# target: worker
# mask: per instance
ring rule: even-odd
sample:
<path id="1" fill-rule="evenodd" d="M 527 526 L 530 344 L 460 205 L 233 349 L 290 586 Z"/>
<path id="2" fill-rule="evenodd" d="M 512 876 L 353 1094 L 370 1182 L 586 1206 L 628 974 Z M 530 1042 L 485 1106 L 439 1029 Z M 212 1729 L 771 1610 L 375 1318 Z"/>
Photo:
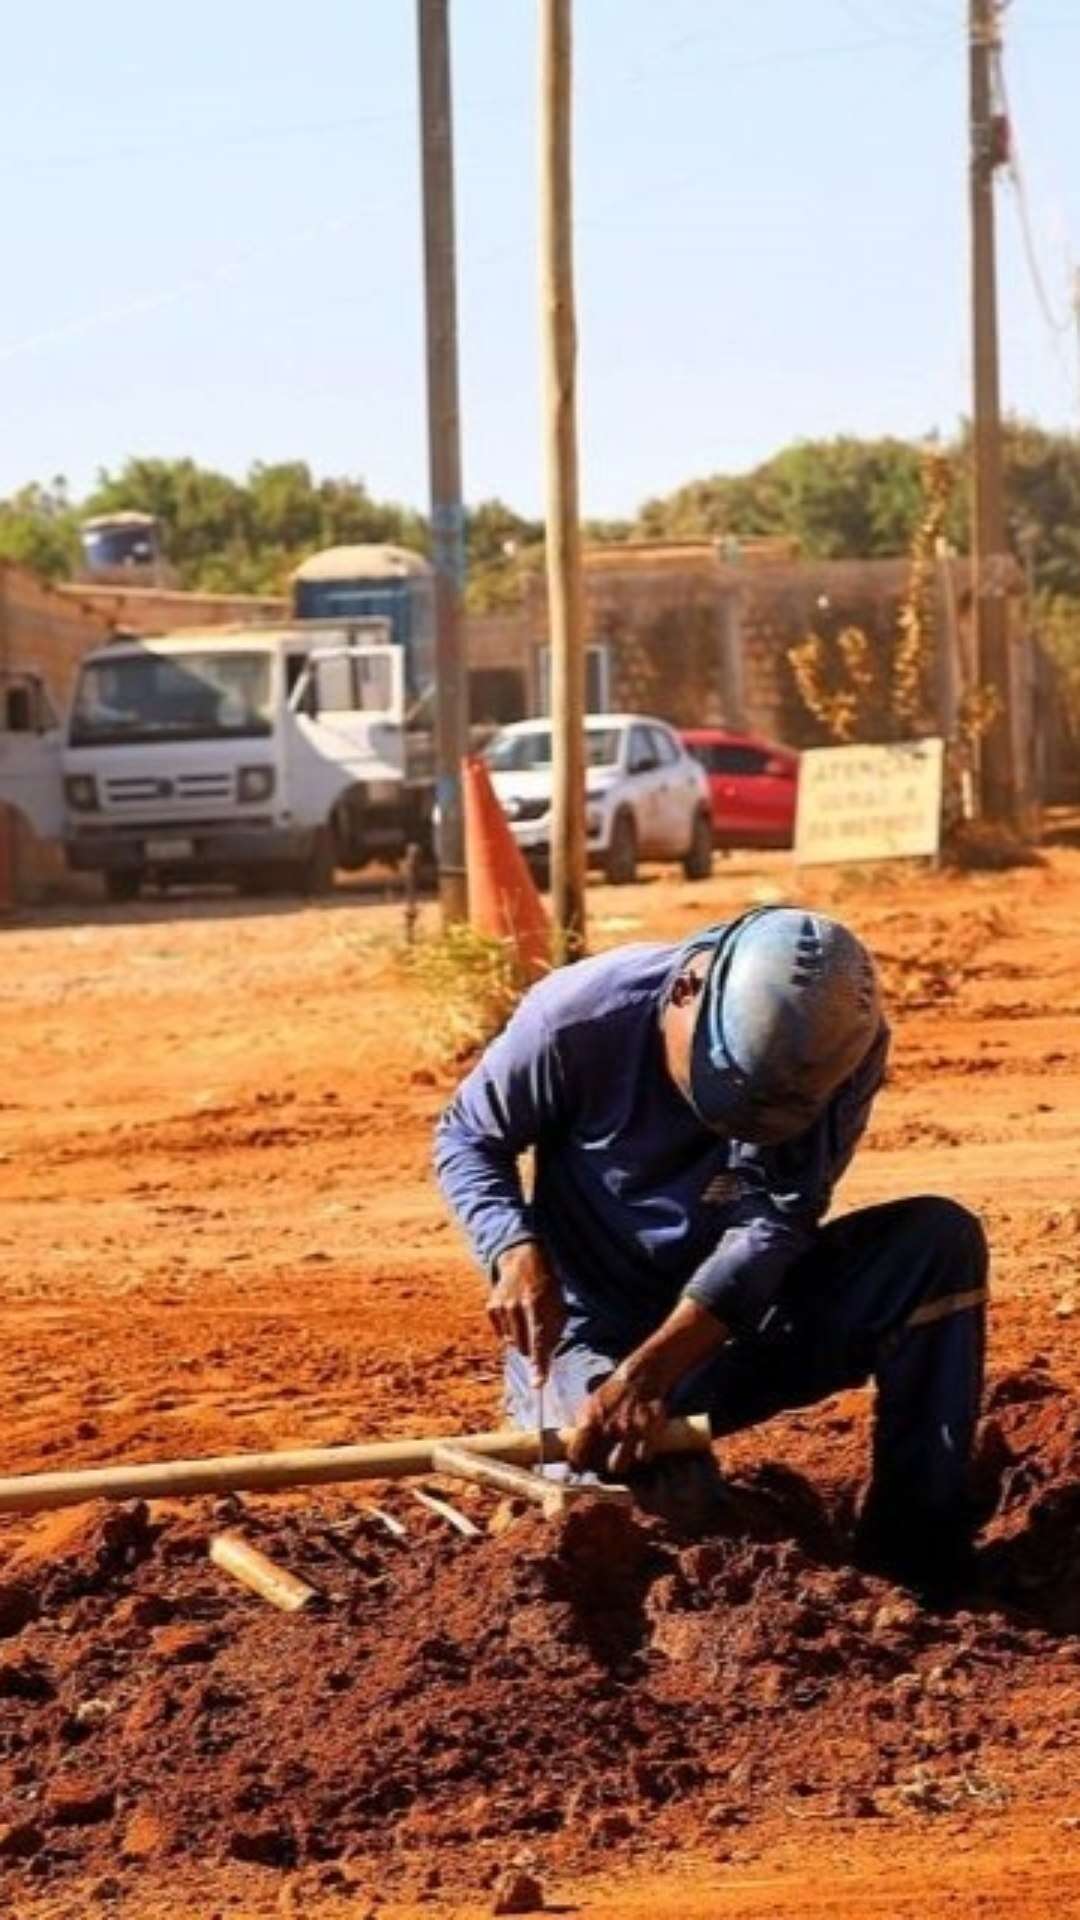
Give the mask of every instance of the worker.
<path id="1" fill-rule="evenodd" d="M 459 1089 L 437 1126 L 436 1170 L 446 1197 L 491 1283 L 489 1321 L 507 1343 L 506 1386 L 511 1418 L 533 1426 L 541 1385 L 548 1424 L 575 1428 L 568 1456 L 576 1469 L 631 1475 L 643 1468 L 667 1415 L 705 1411 L 719 1437 L 875 1378 L 877 1394 L 870 1487 L 858 1521 L 857 1550 L 863 1563 L 928 1592 L 965 1576 L 973 1529 L 967 1482 L 983 1374 L 987 1255 L 981 1224 L 952 1199 L 900 1198 L 823 1223 L 885 1075 L 889 1038 L 874 961 L 850 929 L 813 910 L 771 906 L 706 929 L 679 946 L 630 944 L 554 972 L 532 989 Z M 525 1196 L 519 1161 L 533 1150 L 532 1195 Z"/>

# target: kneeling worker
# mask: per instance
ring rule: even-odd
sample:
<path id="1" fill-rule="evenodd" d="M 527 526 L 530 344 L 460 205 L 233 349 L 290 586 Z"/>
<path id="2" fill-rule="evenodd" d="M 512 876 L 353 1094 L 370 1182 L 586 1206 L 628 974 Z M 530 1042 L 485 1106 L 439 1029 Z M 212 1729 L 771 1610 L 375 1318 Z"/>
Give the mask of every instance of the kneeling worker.
<path id="1" fill-rule="evenodd" d="M 531 991 L 458 1091 L 437 1126 L 436 1169 L 446 1197 L 492 1283 L 489 1319 L 507 1343 L 508 1408 L 522 1426 L 535 1422 L 537 1383 L 544 1384 L 548 1424 L 577 1427 L 570 1458 L 577 1468 L 629 1473 L 646 1463 L 657 1427 L 670 1413 L 707 1412 L 720 1436 L 875 1378 L 877 1390 L 871 1486 L 860 1516 L 858 1548 L 863 1562 L 922 1588 L 946 1588 L 964 1573 L 973 1532 L 965 1485 L 982 1387 L 988 1252 L 978 1220 L 948 1198 L 911 1198 L 870 1207 L 822 1225 L 835 1186 L 851 1159 L 884 1076 L 889 1039 L 872 958 L 848 928 L 812 910 L 768 907 L 704 930 L 681 946 L 628 945 L 553 973 Z M 531 1199 L 523 1191 L 518 1160 L 536 1150 Z"/>

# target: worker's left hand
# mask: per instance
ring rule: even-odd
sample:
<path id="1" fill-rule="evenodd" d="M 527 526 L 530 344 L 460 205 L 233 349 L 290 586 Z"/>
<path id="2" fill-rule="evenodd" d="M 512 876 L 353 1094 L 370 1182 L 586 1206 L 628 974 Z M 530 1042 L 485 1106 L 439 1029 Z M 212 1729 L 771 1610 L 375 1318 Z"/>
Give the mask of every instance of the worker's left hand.
<path id="1" fill-rule="evenodd" d="M 567 1445 L 567 1456 L 574 1469 L 624 1473 L 649 1461 L 668 1414 L 658 1390 L 645 1375 L 635 1374 L 620 1366 L 589 1398 Z"/>

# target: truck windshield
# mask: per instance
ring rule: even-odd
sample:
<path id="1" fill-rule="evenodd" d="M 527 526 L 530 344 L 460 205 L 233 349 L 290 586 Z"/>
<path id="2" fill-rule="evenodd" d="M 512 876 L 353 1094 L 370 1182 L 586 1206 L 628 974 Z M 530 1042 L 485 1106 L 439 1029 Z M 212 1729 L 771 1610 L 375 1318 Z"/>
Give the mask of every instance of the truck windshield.
<path id="1" fill-rule="evenodd" d="M 550 768 L 552 760 L 552 738 L 548 729 L 517 733 L 508 732 L 496 736 L 485 749 L 485 759 L 493 772 L 526 772 Z M 591 768 L 610 768 L 618 765 L 621 735 L 617 728 L 587 728 L 585 735 L 585 764 Z"/>
<path id="2" fill-rule="evenodd" d="M 271 654 L 264 651 L 193 651 L 169 656 L 147 650 L 144 654 L 98 659 L 84 664 L 76 691 L 70 730 L 71 746 L 131 744 L 167 738 L 173 740 L 266 737 L 272 732 Z"/>

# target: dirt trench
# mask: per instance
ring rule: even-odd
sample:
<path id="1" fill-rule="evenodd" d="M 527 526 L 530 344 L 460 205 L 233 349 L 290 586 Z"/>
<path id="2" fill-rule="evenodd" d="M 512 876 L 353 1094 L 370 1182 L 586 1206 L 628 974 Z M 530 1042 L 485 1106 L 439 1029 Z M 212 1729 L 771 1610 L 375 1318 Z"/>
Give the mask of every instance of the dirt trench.
<path id="1" fill-rule="evenodd" d="M 110 1908 L 155 1920 L 197 1913 L 488 1913 L 497 1871 L 520 1861 L 543 1878 L 551 1903 L 602 1915 L 921 1914 L 1020 1916 L 1078 1904 L 1076 1757 L 1080 1719 L 1077 1390 L 1080 1373 L 1080 997 L 1074 959 L 1080 861 L 1061 853 L 1043 871 L 971 879 L 817 876 L 815 897 L 851 918 L 880 951 L 897 1032 L 890 1080 L 840 1205 L 922 1190 L 953 1192 L 986 1217 L 995 1253 L 990 1449 L 998 1506 L 986 1533 L 979 1590 L 957 1614 L 936 1617 L 845 1564 L 846 1531 L 867 1455 L 867 1396 L 852 1393 L 724 1445 L 732 1496 L 718 1533 L 693 1543 L 611 1513 L 548 1531 L 529 1517 L 492 1534 L 487 1496 L 462 1495 L 484 1533 L 460 1542 L 399 1489 L 384 1496 L 410 1527 L 405 1548 L 371 1524 L 352 1495 L 76 1513 L 0 1526 L 0 1884 L 15 1912 L 57 1920 Z M 5 1056 L 0 1098 L 0 1357 L 7 1470 L 470 1428 L 498 1417 L 498 1373 L 476 1283 L 429 1180 L 429 1129 L 454 1076 L 439 1054 L 436 1016 L 395 966 L 396 916 L 343 902 L 293 913 L 149 908 L 76 926 L 49 914 L 4 933 Z M 780 862 L 764 861 L 691 889 L 662 879 L 591 899 L 597 941 L 669 936 L 792 886 Z M 205 1557 L 211 1532 L 237 1524 L 326 1594 L 316 1611 L 286 1621 L 232 1587 Z"/>

